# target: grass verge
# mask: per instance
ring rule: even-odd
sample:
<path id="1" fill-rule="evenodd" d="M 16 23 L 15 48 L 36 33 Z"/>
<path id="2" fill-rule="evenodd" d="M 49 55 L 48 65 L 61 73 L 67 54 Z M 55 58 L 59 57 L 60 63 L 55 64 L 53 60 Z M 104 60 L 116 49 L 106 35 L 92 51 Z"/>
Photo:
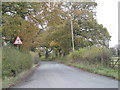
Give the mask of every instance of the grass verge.
<path id="1" fill-rule="evenodd" d="M 14 58 L 12 58 L 15 62 L 16 60 L 21 61 L 26 61 L 26 60 L 29 62 L 23 62 L 21 65 L 22 65 L 25 67 L 24 70 L 23 68 L 22 71 L 19 73 L 14 77 L 13 75 L 9 76 L 8 77 L 6 73 L 6 77 L 5 75 L 2 81 L 2 88 L 8 88 L 12 86 L 18 82 L 19 82 L 31 74 L 34 70 L 39 64 L 40 60 L 37 53 L 35 52 L 30 52 L 29 55 L 31 57 L 27 58 L 21 58 L 23 59 L 17 58 L 12 57 Z M 30 68 L 27 68 L 26 70 L 26 66 L 27 67 L 29 66 L 27 66 L 30 61 L 31 63 L 31 64 Z M 16 69 L 17 72 L 20 68 L 21 67 L 16 68 L 16 67 L 13 68 Z M 23 55 L 24 53 L 20 52 L 22 53 L 21 56 L 21 57 L 24 56 L 23 57 L 27 54 Z M 10 58 L 7 59 L 8 61 L 12 59 Z M 20 62 L 19 64 L 18 62 L 17 66 L 18 65 L 20 65 Z M 9 70 L 7 69 L 5 68 L 5 70 Z M 13 64 L 12 62 L 11 67 Z M 20 51 L 15 51 L 18 52 Z"/>
<path id="2" fill-rule="evenodd" d="M 54 61 L 56 61 L 67 65 L 81 69 L 85 71 L 91 72 L 92 73 L 101 75 L 113 78 L 113 79 L 120 80 L 119 76 L 118 75 L 118 70 L 115 70 L 111 68 L 102 66 L 101 65 L 93 64 L 84 63 L 78 62 L 80 63 L 70 62 L 70 60 L 58 59 L 56 60 Z"/>
<path id="3" fill-rule="evenodd" d="M 31 69 L 24 71 L 16 76 L 17 77 L 5 77 L 3 81 L 2 82 L 2 88 L 8 88 L 15 85 L 16 84 L 23 80 L 31 74 L 32 74 L 32 73 L 35 69 L 38 65 L 39 67 L 39 64 L 35 64 L 37 65 L 34 65 Z"/>

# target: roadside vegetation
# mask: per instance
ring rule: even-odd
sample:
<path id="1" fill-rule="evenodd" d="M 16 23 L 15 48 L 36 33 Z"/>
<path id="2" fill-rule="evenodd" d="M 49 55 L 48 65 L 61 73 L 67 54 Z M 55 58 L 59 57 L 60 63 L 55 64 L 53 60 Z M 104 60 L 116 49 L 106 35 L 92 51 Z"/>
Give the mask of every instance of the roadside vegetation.
<path id="1" fill-rule="evenodd" d="M 105 48 L 104 49 L 99 47 L 93 47 L 95 46 L 87 48 L 82 48 L 79 50 L 75 51 L 75 53 L 74 57 L 72 52 L 68 55 L 67 56 L 56 59 L 55 61 L 59 62 L 75 67 L 79 68 L 83 70 L 88 71 L 92 73 L 98 74 L 110 77 L 115 79 L 120 80 L 120 78 L 118 76 L 118 66 L 117 66 L 114 68 L 111 67 L 110 56 L 111 58 L 111 51 L 110 53 L 109 49 Z"/>
<path id="2" fill-rule="evenodd" d="M 36 65 L 38 65 L 40 61 L 39 60 L 38 54 L 34 52 L 24 51 L 19 50 L 13 47 L 3 47 L 2 58 L 3 59 L 2 62 L 2 75 L 3 81 L 2 85 L 3 83 L 3 88 L 9 87 L 9 85 L 11 85 L 15 83 L 16 81 L 17 80 L 21 78 L 23 76 L 30 72 L 32 68 Z"/>
<path id="3" fill-rule="evenodd" d="M 0 47 L 0 89 L 2 89 L 2 49 Z"/>
<path id="4" fill-rule="evenodd" d="M 26 52 L 19 51 L 14 48 L 4 47 L 3 50 L 3 59 L 2 64 L 3 70 L 2 75 L 4 80 L 5 75 L 6 76 L 10 77 L 11 76 L 15 76 L 23 71 L 27 69 L 30 69 L 32 65 L 32 58 L 29 52 L 26 51 Z"/>

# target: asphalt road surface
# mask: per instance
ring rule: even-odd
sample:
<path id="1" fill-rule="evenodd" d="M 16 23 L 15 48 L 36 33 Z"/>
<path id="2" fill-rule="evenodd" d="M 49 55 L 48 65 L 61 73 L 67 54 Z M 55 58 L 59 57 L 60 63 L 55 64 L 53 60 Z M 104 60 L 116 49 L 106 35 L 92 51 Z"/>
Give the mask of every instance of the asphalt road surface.
<path id="1" fill-rule="evenodd" d="M 98 75 L 83 71 L 79 69 L 75 68 L 62 64 L 54 62 L 41 62 L 40 66 L 34 71 L 34 73 L 23 81 L 19 83 L 13 87 L 11 88 L 118 88 L 118 81 L 104 76 Z"/>

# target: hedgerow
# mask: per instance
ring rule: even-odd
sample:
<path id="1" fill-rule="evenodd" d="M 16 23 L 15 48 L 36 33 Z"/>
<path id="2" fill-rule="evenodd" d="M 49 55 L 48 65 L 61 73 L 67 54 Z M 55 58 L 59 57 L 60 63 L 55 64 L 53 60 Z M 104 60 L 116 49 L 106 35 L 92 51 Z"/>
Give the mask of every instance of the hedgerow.
<path id="1" fill-rule="evenodd" d="M 82 62 L 97 63 L 101 63 L 103 65 L 107 65 L 109 62 L 109 60 L 111 56 L 111 52 L 109 51 L 110 50 L 104 47 L 97 47 L 93 46 L 91 47 L 80 48 L 80 49 L 75 51 L 75 54 L 73 58 L 74 60 L 74 62 Z M 68 57 L 72 57 L 73 56 L 72 51 L 68 56 Z"/>
<path id="2" fill-rule="evenodd" d="M 3 47 L 2 54 L 2 75 L 3 79 L 6 75 L 6 77 L 15 76 L 23 71 L 31 68 L 32 67 L 32 63 L 33 63 L 32 57 L 29 51 L 21 51 L 16 49 L 12 47 Z"/>

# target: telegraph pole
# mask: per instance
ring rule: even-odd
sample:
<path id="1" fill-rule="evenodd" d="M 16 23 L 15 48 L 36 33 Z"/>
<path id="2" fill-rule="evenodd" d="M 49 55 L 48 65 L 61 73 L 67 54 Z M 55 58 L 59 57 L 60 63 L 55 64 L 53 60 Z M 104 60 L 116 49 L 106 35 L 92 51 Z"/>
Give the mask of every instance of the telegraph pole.
<path id="1" fill-rule="evenodd" d="M 72 13 L 70 9 L 71 15 L 71 29 L 72 37 L 72 41 L 73 53 L 73 57 L 75 55 L 74 48 L 74 39 L 73 28 L 72 17 Z M 70 6 L 72 10 L 72 5 L 70 1 Z"/>
<path id="2" fill-rule="evenodd" d="M 73 29 L 72 16 L 71 14 L 71 30 L 72 36 L 72 40 L 73 52 L 73 57 L 75 53 L 74 50 L 74 38 Z"/>

